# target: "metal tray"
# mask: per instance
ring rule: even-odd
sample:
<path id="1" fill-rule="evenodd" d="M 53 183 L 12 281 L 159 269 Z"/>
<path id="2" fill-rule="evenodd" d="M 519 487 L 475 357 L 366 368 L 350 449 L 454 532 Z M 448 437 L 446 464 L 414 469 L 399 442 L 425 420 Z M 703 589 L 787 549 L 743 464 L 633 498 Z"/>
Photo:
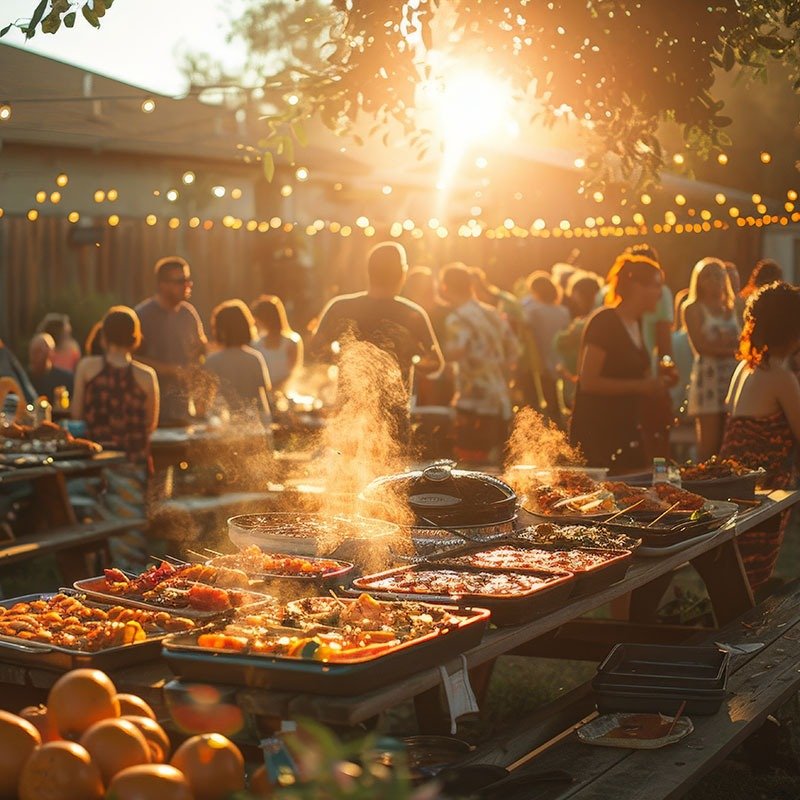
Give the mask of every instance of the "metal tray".
<path id="1" fill-rule="evenodd" d="M 464 565 L 451 563 L 450 559 L 454 556 L 470 555 L 507 546 L 530 550 L 550 551 L 611 552 L 616 553 L 613 557 L 588 569 L 569 569 L 575 576 L 572 592 L 572 597 L 582 596 L 600 591 L 624 579 L 632 561 L 632 550 L 615 550 L 611 548 L 562 548 L 536 544 L 525 540 L 510 539 L 488 545 L 472 545 L 447 552 L 435 558 L 428 559 L 428 563 L 447 568 L 461 569 Z M 526 568 L 508 568 L 481 566 L 475 566 L 483 571 L 541 572 L 537 567 Z"/>
<path id="2" fill-rule="evenodd" d="M 162 641 L 170 634 L 160 633 L 148 637 L 143 641 L 92 652 L 80 651 L 53 645 L 5 636 L 0 636 L 0 660 L 6 663 L 35 668 L 43 668 L 58 671 L 68 671 L 72 669 L 85 667 L 103 670 L 111 670 L 160 658 Z M 30 594 L 14 598 L 0 600 L 0 607 L 9 608 L 17 603 L 50 599 L 60 592 Z M 95 607 L 107 609 L 108 605 L 96 602 Z"/>
<path id="3" fill-rule="evenodd" d="M 447 631 L 407 642 L 381 655 L 345 663 L 328 663 L 296 658 L 240 654 L 197 647 L 197 634 L 182 634 L 169 636 L 163 642 L 163 655 L 172 672 L 183 679 L 275 690 L 332 695 L 360 695 L 383 687 L 392 682 L 405 679 L 415 672 L 435 667 L 480 644 L 490 613 L 482 608 L 449 608 L 465 618 L 458 626 Z"/>
<path id="4" fill-rule="evenodd" d="M 356 579 L 353 583 L 353 588 L 345 593 L 351 596 L 366 591 L 376 597 L 392 600 L 412 600 L 422 602 L 484 608 L 491 611 L 491 622 L 498 626 L 513 626 L 526 623 L 556 608 L 571 596 L 575 582 L 575 573 L 540 570 L 528 570 L 524 574 L 557 575 L 555 579 L 526 593 L 512 596 L 481 594 L 432 595 L 398 591 L 394 592 L 372 588 L 371 583 L 397 573 L 432 568 L 425 563 L 393 569 Z M 458 567 L 459 572 L 482 572 L 487 570 Z M 434 568 L 445 567 L 436 563 Z"/>
<path id="5" fill-rule="evenodd" d="M 94 599 L 103 603 L 124 606 L 152 611 L 171 613 L 197 621 L 209 621 L 230 613 L 231 609 L 227 609 L 219 611 L 205 611 L 189 608 L 177 608 L 151 603 L 122 595 L 117 595 L 106 592 L 101 588 L 105 583 L 105 579 L 102 575 L 80 580 L 73 583 L 74 589 L 90 598 Z M 258 605 L 262 602 L 275 601 L 270 595 L 263 594 L 259 600 L 242 608 Z"/>
<path id="6" fill-rule="evenodd" d="M 356 566 L 351 562 L 329 558 L 323 559 L 310 556 L 300 556 L 296 554 L 279 553 L 269 552 L 271 556 L 291 558 L 302 558 L 311 562 L 326 560 L 327 561 L 334 561 L 340 565 L 337 570 L 315 575 L 268 573 L 256 572 L 252 573 L 242 570 L 252 579 L 266 583 L 274 583 L 279 592 L 283 589 L 293 586 L 297 586 L 303 589 L 312 588 L 320 589 L 323 593 L 331 588 L 349 584 L 352 579 Z M 204 562 L 208 566 L 217 566 L 215 563 L 219 557 L 215 557 Z"/>
<path id="7" fill-rule="evenodd" d="M 644 523 L 633 521 L 629 523 L 615 521 L 601 523 L 605 527 L 616 532 L 621 532 L 642 540 L 642 547 L 651 548 L 665 548 L 681 544 L 716 531 L 728 524 L 736 515 L 739 511 L 737 504 L 720 501 L 713 501 L 713 509 L 709 518 L 693 522 L 687 521 L 685 525 L 675 530 L 667 526 L 657 525 L 648 529 Z"/>

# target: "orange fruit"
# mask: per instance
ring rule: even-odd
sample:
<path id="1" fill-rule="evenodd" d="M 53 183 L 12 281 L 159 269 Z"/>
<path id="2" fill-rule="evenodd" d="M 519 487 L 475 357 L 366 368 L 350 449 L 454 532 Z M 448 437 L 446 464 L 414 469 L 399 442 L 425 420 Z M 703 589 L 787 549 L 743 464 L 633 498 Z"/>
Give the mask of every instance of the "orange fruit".
<path id="1" fill-rule="evenodd" d="M 67 673 L 57 680 L 51 689 L 48 698 L 48 712 L 52 717 L 58 731 L 65 738 L 78 738 L 90 727 L 101 720 L 120 716 L 119 702 L 116 698 L 116 689 L 106 674 L 96 669 L 78 669 Z"/>
<path id="2" fill-rule="evenodd" d="M 194 736 L 182 744 L 175 752 L 170 763 L 184 773 L 197 800 L 222 800 L 232 794 L 245 788 L 244 760 L 237 746 L 223 735 L 213 733 Z"/>
<path id="3" fill-rule="evenodd" d="M 20 717 L 5 711 L 0 711 L 0 798 L 15 798 L 17 794 L 17 787 L 21 771 L 25 763 L 34 750 L 41 745 L 41 737 L 34 725 Z"/>
<path id="4" fill-rule="evenodd" d="M 139 730 L 147 741 L 150 748 L 152 763 L 163 763 L 167 761 L 171 752 L 171 743 L 164 729 L 155 721 L 148 717 L 138 716 L 125 716 L 124 719 L 134 724 Z"/>
<path id="5" fill-rule="evenodd" d="M 19 716 L 31 723 L 39 732 L 43 743 L 60 740 L 61 738 L 51 716 L 49 715 L 47 707 L 43 705 L 36 706 L 28 706 L 24 708 L 19 712 Z"/>
<path id="6" fill-rule="evenodd" d="M 103 796 L 103 785 L 99 770 L 92 762 L 88 752 L 83 747 L 73 742 L 59 741 L 45 744 L 35 750 L 29 757 L 22 770 L 19 782 L 19 800 L 101 800 Z"/>
<path id="7" fill-rule="evenodd" d="M 96 723 L 81 736 L 80 743 L 87 751 L 95 764 L 99 769 L 105 785 L 108 786 L 112 778 L 119 772 L 128 767 L 149 763 L 151 759 L 149 744 L 141 732 L 133 723 L 120 719 L 107 719 Z"/>
<path id="8" fill-rule="evenodd" d="M 148 717 L 156 721 L 156 716 L 151 707 L 143 700 L 136 695 L 123 693 L 116 696 L 120 706 L 120 716 L 137 716 Z"/>
<path id="9" fill-rule="evenodd" d="M 168 765 L 150 764 L 130 767 L 117 774 L 108 786 L 107 798 L 117 800 L 194 800 L 194 796 L 184 775 L 178 770 Z"/>

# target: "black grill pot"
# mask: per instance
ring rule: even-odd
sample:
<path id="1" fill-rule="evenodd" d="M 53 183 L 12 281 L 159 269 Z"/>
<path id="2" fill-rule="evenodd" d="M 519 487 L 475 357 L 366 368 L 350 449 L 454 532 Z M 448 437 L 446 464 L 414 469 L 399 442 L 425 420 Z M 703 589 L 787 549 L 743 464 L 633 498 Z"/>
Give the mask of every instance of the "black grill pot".
<path id="1" fill-rule="evenodd" d="M 454 462 L 445 461 L 435 463 L 423 469 L 374 479 L 362 492 L 361 498 L 369 507 L 371 503 L 382 503 L 394 508 L 398 501 L 406 505 L 414 517 L 413 526 L 424 528 L 440 527 L 459 528 L 494 525 L 514 519 L 516 511 L 516 495 L 513 489 L 502 480 L 483 473 L 456 469 Z M 408 520 L 391 520 L 403 523 Z"/>

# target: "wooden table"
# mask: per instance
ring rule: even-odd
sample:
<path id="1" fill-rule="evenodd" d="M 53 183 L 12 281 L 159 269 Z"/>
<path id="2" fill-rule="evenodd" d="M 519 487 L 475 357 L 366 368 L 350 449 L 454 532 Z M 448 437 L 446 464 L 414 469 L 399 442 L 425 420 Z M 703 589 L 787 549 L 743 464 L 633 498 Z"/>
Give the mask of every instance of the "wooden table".
<path id="1" fill-rule="evenodd" d="M 598 593 L 572 600 L 560 609 L 520 626 L 490 630 L 479 645 L 466 653 L 467 665 L 472 671 L 505 654 L 542 654 L 541 649 L 547 644 L 547 655 L 562 655 L 554 644 L 556 632 L 565 631 L 567 641 L 578 642 L 573 625 L 583 637 L 583 657 L 600 659 L 614 642 L 623 640 L 642 641 L 683 641 L 698 630 L 628 621 L 613 620 L 596 626 L 580 621 L 583 615 L 621 597 L 632 594 L 632 618 L 638 592 L 688 562 L 695 566 L 706 581 L 719 627 L 755 605 L 735 541 L 737 536 L 756 527 L 800 501 L 800 491 L 778 491 L 762 495 L 763 502 L 758 508 L 744 512 L 710 538 L 690 545 L 680 552 L 658 558 L 636 558 L 624 580 Z M 352 726 L 368 720 L 403 702 L 415 699 L 422 729 L 440 730 L 441 718 L 438 700 L 441 677 L 437 668 L 414 674 L 383 689 L 354 697 L 345 697 L 277 692 L 238 687 L 234 689 L 237 704 L 248 714 L 279 719 L 309 717 L 335 726 Z M 151 696 L 161 691 L 169 677 L 166 666 L 145 665 L 118 670 L 113 678 L 132 691 L 141 691 Z M 57 676 L 39 669 L 35 674 L 25 670 L 24 682 L 45 691 Z M 443 665 L 451 673 L 462 667 L 460 658 Z M 10 675 L 6 674 L 0 688 L 7 696 Z M 20 673 L 11 683 L 19 683 L 23 678 Z"/>
<path id="2" fill-rule="evenodd" d="M 77 519 L 67 488 L 67 479 L 97 475 L 105 468 L 126 462 L 125 454 L 119 452 L 105 451 L 90 458 L 82 459 L 57 460 L 46 466 L 22 467 L 0 472 L 0 486 L 29 483 L 33 493 L 34 529 L 11 542 L 0 544 L 0 567 L 50 553 L 55 553 L 58 566 L 64 580 L 70 582 L 86 576 L 86 557 L 89 553 L 106 547 L 108 537 L 146 524 L 146 520 L 116 520 L 84 524 Z"/>

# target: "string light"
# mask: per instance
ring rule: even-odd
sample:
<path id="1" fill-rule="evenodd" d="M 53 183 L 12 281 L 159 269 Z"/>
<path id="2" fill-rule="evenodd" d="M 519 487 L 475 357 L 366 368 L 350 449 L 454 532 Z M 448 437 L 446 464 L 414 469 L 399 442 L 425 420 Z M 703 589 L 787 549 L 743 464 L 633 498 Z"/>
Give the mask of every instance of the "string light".
<path id="1" fill-rule="evenodd" d="M 113 188 L 107 191 L 106 198 L 108 201 L 113 202 L 118 199 L 118 191 Z"/>
<path id="2" fill-rule="evenodd" d="M 651 204 L 652 200 L 652 197 L 648 194 L 646 193 L 641 195 L 640 199 L 643 204 L 647 205 Z"/>
<path id="3" fill-rule="evenodd" d="M 718 163 L 723 166 L 727 165 L 729 160 L 727 154 L 723 153 L 719 153 L 717 157 Z"/>
<path id="4" fill-rule="evenodd" d="M 78 222 L 80 219 L 80 215 L 78 211 L 73 211 L 68 214 L 68 221 L 73 224 Z"/>
<path id="5" fill-rule="evenodd" d="M 762 163 L 766 165 L 770 163 L 772 159 L 771 153 L 764 151 L 760 152 L 760 159 Z"/>
<path id="6" fill-rule="evenodd" d="M 149 226 L 155 226 L 157 223 L 157 218 L 154 214 L 149 214 L 145 219 L 146 224 Z"/>
<path id="7" fill-rule="evenodd" d="M 793 202 L 796 201 L 798 197 L 798 193 L 795 190 L 791 189 L 787 191 L 787 199 Z"/>
<path id="8" fill-rule="evenodd" d="M 756 205 L 761 203 L 762 199 L 761 195 L 757 193 L 754 193 L 751 198 L 754 205 L 755 204 Z"/>
<path id="9" fill-rule="evenodd" d="M 51 193 L 50 197 L 50 201 L 54 204 L 58 204 L 61 200 L 62 197 L 60 192 L 56 191 L 55 191 Z"/>
<path id="10" fill-rule="evenodd" d="M 220 198 L 224 197 L 226 193 L 225 187 L 220 185 L 212 186 L 212 193 L 215 197 Z"/>
<path id="11" fill-rule="evenodd" d="M 12 107 L 7 103 L 2 103 L 0 106 L 0 122 L 4 122 L 10 120 L 12 116 Z"/>
<path id="12" fill-rule="evenodd" d="M 716 203 L 720 205 L 724 205 L 725 204 L 727 199 L 725 195 L 725 194 L 720 192 L 715 195 L 715 199 Z"/>
<path id="13" fill-rule="evenodd" d="M 381 190 L 384 195 L 389 195 L 393 192 L 392 186 L 388 185 L 384 185 Z"/>
<path id="14" fill-rule="evenodd" d="M 45 191 L 41 190 L 35 194 L 35 199 L 37 203 L 44 203 L 47 198 L 47 194 Z"/>
<path id="15" fill-rule="evenodd" d="M 55 182 L 58 187 L 63 188 L 68 184 L 69 180 L 67 174 L 61 173 L 56 177 Z"/>
<path id="16" fill-rule="evenodd" d="M 102 203 L 105 199 L 105 191 L 97 189 L 94 194 L 94 201 L 97 203 Z"/>
<path id="17" fill-rule="evenodd" d="M 38 210 L 34 209 L 30 209 L 27 213 L 28 220 L 32 222 L 37 220 L 39 216 Z"/>
<path id="18" fill-rule="evenodd" d="M 680 166 L 685 163 L 685 157 L 680 153 L 674 154 L 672 159 L 674 164 Z"/>
<path id="19" fill-rule="evenodd" d="M 177 201 L 179 194 L 177 190 L 173 188 L 168 190 L 165 195 L 167 200 L 171 202 Z"/>
<path id="20" fill-rule="evenodd" d="M 299 167 L 295 172 L 295 176 L 298 181 L 303 182 L 307 181 L 309 177 L 309 172 L 307 168 L 303 167 Z"/>
<path id="21" fill-rule="evenodd" d="M 195 183 L 196 176 L 194 172 L 190 171 L 186 171 L 182 176 L 182 181 L 185 185 L 189 185 Z"/>
<path id="22" fill-rule="evenodd" d="M 675 197 L 675 203 L 680 206 L 681 206 L 685 205 L 687 201 L 685 196 L 681 194 L 677 194 Z"/>
<path id="23" fill-rule="evenodd" d="M 155 110 L 156 106 L 155 101 L 151 98 L 147 98 L 142 102 L 141 107 L 142 112 L 149 114 Z"/>
<path id="24" fill-rule="evenodd" d="M 282 186 L 280 192 L 281 196 L 288 197 L 292 194 L 293 190 L 292 186 L 287 184 Z"/>
<path id="25" fill-rule="evenodd" d="M 231 198 L 235 200 L 241 199 L 242 195 L 242 190 L 239 188 L 234 188 L 231 192 Z"/>
<path id="26" fill-rule="evenodd" d="M 117 214 L 113 214 L 108 217 L 108 224 L 113 227 L 115 227 L 120 223 L 120 218 Z"/>

